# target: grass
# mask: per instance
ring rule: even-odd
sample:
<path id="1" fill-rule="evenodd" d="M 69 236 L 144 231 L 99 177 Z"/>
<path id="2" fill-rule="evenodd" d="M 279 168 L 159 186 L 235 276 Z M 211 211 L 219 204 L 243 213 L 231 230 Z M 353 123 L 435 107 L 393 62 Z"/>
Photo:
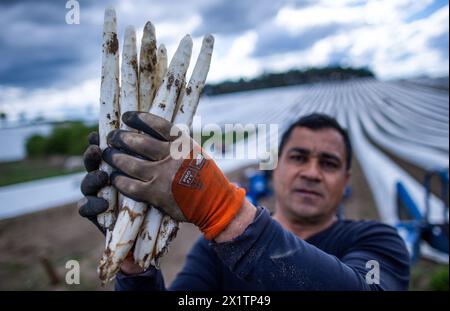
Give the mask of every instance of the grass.
<path id="1" fill-rule="evenodd" d="M 0 186 L 4 186 L 38 179 L 51 177 L 69 174 L 82 171 L 82 167 L 67 169 L 64 165 L 65 157 L 44 157 L 46 158 L 28 159 L 19 161 L 0 163 Z"/>
<path id="2" fill-rule="evenodd" d="M 420 259 L 417 263 L 412 269 L 411 274 L 410 286 L 410 290 L 417 291 L 417 290 L 438 291 L 449 291 L 449 266 L 447 265 L 437 264 L 424 259 Z"/>

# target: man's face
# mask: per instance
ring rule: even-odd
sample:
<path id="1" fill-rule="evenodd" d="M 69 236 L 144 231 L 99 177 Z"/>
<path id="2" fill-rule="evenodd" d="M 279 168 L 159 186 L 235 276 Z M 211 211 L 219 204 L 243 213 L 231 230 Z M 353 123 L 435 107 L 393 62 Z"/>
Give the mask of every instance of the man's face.
<path id="1" fill-rule="evenodd" d="M 334 215 L 343 196 L 345 186 L 349 178 L 349 174 L 346 167 L 346 152 L 343 138 L 339 132 L 332 128 L 313 130 L 302 127 L 296 127 L 292 132 L 282 151 L 277 168 L 274 172 L 274 181 L 277 213 L 281 212 L 287 219 L 298 222 L 313 223 L 319 223 Z"/>

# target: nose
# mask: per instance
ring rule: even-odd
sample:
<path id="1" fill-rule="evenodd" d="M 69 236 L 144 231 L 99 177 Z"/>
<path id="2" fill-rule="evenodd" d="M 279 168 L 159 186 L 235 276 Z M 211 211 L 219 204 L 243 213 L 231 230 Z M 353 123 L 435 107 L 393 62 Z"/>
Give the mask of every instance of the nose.
<path id="1" fill-rule="evenodd" d="M 318 161 L 314 160 L 309 160 L 304 166 L 301 172 L 300 173 L 300 177 L 308 181 L 315 182 L 320 182 L 321 180 L 321 176 L 320 169 Z"/>

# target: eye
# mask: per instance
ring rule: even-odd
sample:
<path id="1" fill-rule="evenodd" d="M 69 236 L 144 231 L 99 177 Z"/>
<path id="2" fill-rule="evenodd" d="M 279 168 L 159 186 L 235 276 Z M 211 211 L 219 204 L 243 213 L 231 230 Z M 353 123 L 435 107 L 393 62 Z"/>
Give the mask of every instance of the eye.
<path id="1" fill-rule="evenodd" d="M 335 170 L 339 168 L 339 163 L 335 162 L 336 161 L 326 160 L 322 160 L 321 162 L 321 166 L 326 169 L 333 170 Z"/>
<path id="2" fill-rule="evenodd" d="M 305 155 L 299 154 L 291 154 L 289 158 L 294 161 L 297 162 L 302 163 L 306 162 L 307 158 Z"/>

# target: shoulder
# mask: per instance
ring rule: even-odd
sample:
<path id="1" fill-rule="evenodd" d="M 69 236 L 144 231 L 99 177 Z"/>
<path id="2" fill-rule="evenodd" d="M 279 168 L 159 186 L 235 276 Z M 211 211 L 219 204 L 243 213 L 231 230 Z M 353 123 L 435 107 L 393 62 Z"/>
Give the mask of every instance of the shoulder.
<path id="1" fill-rule="evenodd" d="M 392 226 L 378 221 L 370 220 L 361 220 L 359 221 L 349 221 L 348 225 L 351 229 L 351 231 L 354 235 L 356 240 L 362 241 L 366 241 L 377 240 L 384 243 L 388 241 L 395 243 L 404 244 L 402 239 L 395 228 Z"/>
<path id="2" fill-rule="evenodd" d="M 399 261 L 404 262 L 409 262 L 409 254 L 405 244 L 395 228 L 387 224 L 382 223 L 378 221 L 368 220 L 352 221 L 354 220 L 344 220 L 339 222 L 326 234 L 329 237 L 328 244 L 333 243 L 341 246 L 337 252 L 341 257 L 355 252 L 361 254 L 361 252 L 367 254 L 375 255 L 386 258 L 394 258 Z"/>
<path id="3" fill-rule="evenodd" d="M 347 240 L 346 247 L 347 249 L 345 257 L 350 258 L 356 256 L 366 257 L 367 256 L 375 259 L 379 259 L 385 262 L 389 262 L 398 267 L 409 267 L 409 253 L 403 240 L 400 236 L 395 228 L 387 224 L 376 221 L 369 221 L 365 220 L 359 221 L 346 221 L 341 224 L 342 228 L 339 230 L 346 231 Z"/>
<path id="4" fill-rule="evenodd" d="M 347 228 L 348 232 L 352 235 L 351 244 L 348 244 L 347 252 L 342 258 L 343 261 L 357 270 L 365 274 L 375 261 L 380 270 L 380 288 L 392 290 L 406 290 L 408 287 L 410 271 L 410 262 L 409 253 L 403 240 L 399 235 L 394 227 L 377 221 L 344 221 L 343 226 Z"/>
<path id="5" fill-rule="evenodd" d="M 361 220 L 357 221 L 351 220 L 345 220 L 339 221 L 333 229 L 333 234 L 347 235 L 354 242 L 375 239 L 398 241 L 402 241 L 395 228 L 389 225 L 382 223 L 378 221 L 370 220 Z"/>

